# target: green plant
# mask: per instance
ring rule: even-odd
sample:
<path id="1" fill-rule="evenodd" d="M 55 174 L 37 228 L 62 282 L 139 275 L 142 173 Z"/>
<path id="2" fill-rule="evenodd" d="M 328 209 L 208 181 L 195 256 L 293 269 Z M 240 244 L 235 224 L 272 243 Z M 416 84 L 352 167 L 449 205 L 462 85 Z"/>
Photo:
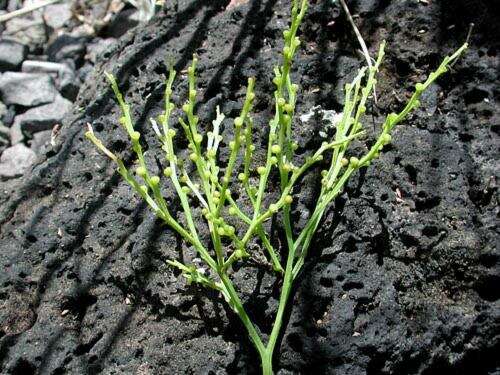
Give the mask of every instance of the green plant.
<path id="1" fill-rule="evenodd" d="M 140 135 L 134 128 L 129 106 L 125 102 L 114 77 L 107 75 L 120 106 L 122 114 L 120 121 L 130 137 L 132 148 L 137 157 L 137 167 L 134 175 L 119 157 L 103 145 L 93 132 L 90 125 L 86 135 L 95 145 L 118 165 L 118 172 L 147 203 L 152 211 L 194 248 L 208 268 L 208 273 L 173 259 L 167 263 L 180 270 L 189 283 L 197 283 L 220 292 L 226 301 L 240 318 L 261 358 L 263 374 L 272 374 L 272 359 L 283 322 L 283 317 L 293 282 L 298 276 L 306 258 L 311 241 L 325 211 L 333 200 L 337 197 L 352 174 L 361 168 L 369 166 L 391 140 L 391 134 L 395 126 L 419 105 L 419 98 L 424 90 L 446 71 L 448 66 L 467 48 L 466 43 L 450 57 L 446 57 L 436 71 L 430 74 L 425 82 L 417 84 L 413 94 L 401 112 L 389 114 L 382 125 L 379 136 L 364 155 L 347 157 L 348 148 L 354 140 L 365 135 L 361 121 L 376 81 L 375 77 L 384 56 L 385 43 L 381 43 L 376 60 L 371 68 L 362 68 L 352 82 L 345 86 L 345 101 L 342 118 L 336 126 L 335 137 L 329 142 L 325 142 L 299 166 L 294 165 L 294 155 L 297 145 L 293 140 L 292 126 L 299 87 L 293 83 L 290 73 L 294 56 L 301 42 L 296 34 L 307 10 L 308 0 L 293 0 L 290 27 L 284 31 L 284 44 L 281 66 L 274 68 L 274 94 L 275 114 L 269 123 L 268 141 L 264 165 L 253 166 L 255 148 L 252 135 L 253 123 L 251 115 L 255 95 L 254 90 L 255 78 L 249 78 L 244 102 L 239 116 L 234 121 L 234 136 L 228 144 L 230 151 L 226 166 L 222 169 L 218 152 L 222 139 L 220 131 L 224 118 L 218 108 L 212 130 L 204 136 L 200 131 L 199 120 L 195 113 L 196 95 L 196 56 L 188 70 L 188 101 L 181 106 L 186 118 L 177 119 L 188 143 L 189 157 L 182 160 L 174 151 L 174 142 L 177 132 L 169 122 L 175 107 L 171 100 L 175 71 L 170 68 L 165 91 L 165 105 L 163 114 L 151 122 L 165 152 L 167 165 L 163 172 L 164 178 L 170 180 L 180 201 L 184 216 L 177 221 L 170 211 L 160 189 L 161 176 L 151 175 L 147 168 L 140 141 Z M 229 271 L 233 264 L 248 257 L 247 245 L 253 237 L 259 238 L 274 269 L 283 280 L 279 304 L 272 331 L 266 343 L 248 315 L 230 277 Z M 290 216 L 294 190 L 304 173 L 314 165 L 327 160 L 327 151 L 329 155 L 326 169 L 322 171 L 321 188 L 314 211 L 295 239 Z M 287 262 L 283 266 L 279 252 L 274 248 L 263 224 L 280 210 L 286 241 L 287 252 L 283 255 Z M 264 205 L 270 174 L 274 168 L 279 176 L 279 199 L 268 205 Z M 238 205 L 229 188 L 237 179 L 250 202 L 247 206 Z M 206 220 L 210 233 L 210 244 L 204 243 L 199 235 L 197 224 L 201 216 Z M 247 229 L 239 231 L 229 223 L 238 218 Z M 191 163 L 197 176 L 192 179 L 185 170 L 186 162 Z M 195 200 L 202 206 L 201 215 L 193 206 Z"/>

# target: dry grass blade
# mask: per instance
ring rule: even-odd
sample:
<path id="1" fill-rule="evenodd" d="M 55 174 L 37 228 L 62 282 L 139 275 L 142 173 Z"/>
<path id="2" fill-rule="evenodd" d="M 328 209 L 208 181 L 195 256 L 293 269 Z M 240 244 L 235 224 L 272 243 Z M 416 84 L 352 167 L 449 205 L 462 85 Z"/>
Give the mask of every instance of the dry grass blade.
<path id="1" fill-rule="evenodd" d="M 13 18 L 21 16 L 32 12 L 36 10 L 56 3 L 62 1 L 60 0 L 47 0 L 47 1 L 36 4 L 31 5 L 3 15 L 0 15 L 0 23 L 5 22 Z"/>

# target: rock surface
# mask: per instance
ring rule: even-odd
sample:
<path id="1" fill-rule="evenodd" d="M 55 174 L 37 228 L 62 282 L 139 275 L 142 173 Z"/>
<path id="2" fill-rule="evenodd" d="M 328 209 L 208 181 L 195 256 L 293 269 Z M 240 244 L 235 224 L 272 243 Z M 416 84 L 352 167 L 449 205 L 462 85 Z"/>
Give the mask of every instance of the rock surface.
<path id="1" fill-rule="evenodd" d="M 0 40 L 0 72 L 8 71 L 12 71 L 19 70 L 23 61 L 26 57 L 28 50 L 26 45 L 14 41 L 4 40 Z"/>
<path id="2" fill-rule="evenodd" d="M 50 75 L 46 74 L 19 73 L 15 72 L 6 72 L 0 78 L 0 94 L 3 102 L 8 105 L 13 104 L 30 107 L 53 102 L 57 94 L 53 79 Z"/>
<path id="3" fill-rule="evenodd" d="M 184 374 L 256 374 L 260 365 L 239 321 L 219 296 L 188 286 L 164 262 L 179 256 L 181 241 L 157 221 L 115 172 L 115 168 L 83 137 L 86 122 L 92 122 L 98 135 L 130 165 L 134 163 L 118 120 L 118 108 L 102 72 L 112 71 L 121 82 L 151 160 L 162 153 L 147 119 L 161 112 L 166 55 L 173 59 L 178 71 L 185 70 L 194 51 L 200 59 L 200 127 L 209 123 L 216 103 L 233 119 L 240 109 L 246 77 L 257 76 L 257 100 L 254 118 L 258 148 L 264 143 L 272 92 L 272 66 L 276 65 L 289 3 L 250 1 L 246 6 L 223 12 L 229 2 L 180 0 L 155 17 L 150 25 L 123 37 L 86 81 L 77 105 L 84 109 L 66 120 L 60 139 L 61 143 L 20 187 L 15 188 L 0 208 L 0 373 L 101 374 L 119 373 Z M 472 12 L 468 1 L 434 2 L 361 0 L 352 10 L 372 53 L 382 39 L 388 39 L 387 60 L 379 74 L 377 106 L 371 106 L 365 124 L 371 139 L 385 113 L 402 108 L 399 102 L 441 59 L 464 41 L 470 21 L 476 24 L 469 51 L 436 86 L 436 94 L 425 97 L 434 114 L 430 117 L 424 107 L 396 130 L 394 142 L 370 168 L 352 178 L 346 191 L 327 214 L 312 246 L 307 264 L 294 290 L 275 366 L 277 374 L 373 375 L 378 374 L 497 374 L 500 370 L 499 250 L 497 246 L 498 112 L 498 40 L 500 20 L 492 2 L 479 1 Z M 326 110 L 341 110 L 340 89 L 363 61 L 355 52 L 358 46 L 347 21 L 331 2 L 315 2 L 310 8 L 302 33 L 303 44 L 293 74 L 301 88 L 297 112 L 304 115 L 317 105 Z M 238 268 L 233 275 L 248 312 L 266 335 L 276 311 L 279 283 L 266 266 L 254 264 Z M 303 181 L 293 212 L 297 219 L 314 205 L 320 175 L 314 173 Z M 294 132 L 305 156 L 321 143 L 321 127 L 294 123 Z M 181 77 L 175 84 L 176 104 L 183 103 L 186 83 Z M 172 189 L 165 189 L 166 196 L 173 197 Z M 231 129 L 229 117 L 223 128 Z"/>
<path id="4" fill-rule="evenodd" d="M 22 144 L 18 144 L 8 148 L 4 151 L 0 157 L 0 179 L 6 179 L 18 177 L 23 175 L 28 168 L 33 164 L 36 159 L 36 155 L 34 151 Z"/>

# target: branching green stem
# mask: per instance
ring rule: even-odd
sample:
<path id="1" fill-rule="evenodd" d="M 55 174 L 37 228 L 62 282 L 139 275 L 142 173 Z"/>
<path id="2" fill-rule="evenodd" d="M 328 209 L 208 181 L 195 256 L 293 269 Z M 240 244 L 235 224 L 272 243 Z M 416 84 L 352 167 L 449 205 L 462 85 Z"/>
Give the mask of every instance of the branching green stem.
<path id="1" fill-rule="evenodd" d="M 170 181 L 181 204 L 183 215 L 179 220 L 174 219 L 160 186 L 160 176 L 150 175 L 140 141 L 141 135 L 134 128 L 129 105 L 125 101 L 113 76 L 106 74 L 121 110 L 120 123 L 128 134 L 136 160 L 135 173 L 130 171 L 121 158 L 107 148 L 96 136 L 90 124 L 85 136 L 117 165 L 119 174 L 148 205 L 152 211 L 194 248 L 208 269 L 196 268 L 176 260 L 167 260 L 168 264 L 180 271 L 188 283 L 196 283 L 219 292 L 239 317 L 261 358 L 263 375 L 272 375 L 272 359 L 284 321 L 284 317 L 294 280 L 298 277 L 306 259 L 311 242 L 325 212 L 342 191 L 350 177 L 359 169 L 370 165 L 391 141 L 391 133 L 419 104 L 420 95 L 467 49 L 466 43 L 452 55 L 445 58 L 439 67 L 422 83 L 418 83 L 409 101 L 400 112 L 388 114 L 374 144 L 359 158 L 355 156 L 346 157 L 351 143 L 365 135 L 361 120 L 366 111 L 367 102 L 375 93 L 376 76 L 383 60 L 385 43 L 381 44 L 376 62 L 360 70 L 354 80 L 345 86 L 345 101 L 342 118 L 336 126 L 335 137 L 329 142 L 325 142 L 297 168 L 293 163 L 294 153 L 298 146 L 294 141 L 292 127 L 297 101 L 298 85 L 294 84 L 290 75 L 294 57 L 300 44 L 297 34 L 308 7 L 308 0 L 292 0 L 291 21 L 289 28 L 284 31 L 284 45 L 281 66 L 275 67 L 274 118 L 270 121 L 265 165 L 257 167 L 258 183 L 256 187 L 251 184 L 252 162 L 255 149 L 252 138 L 253 124 L 251 113 L 254 100 L 255 78 L 249 78 L 244 103 L 239 115 L 234 121 L 234 136 L 229 143 L 230 153 L 225 167 L 221 168 L 218 153 L 222 139 L 221 130 L 225 117 L 217 106 L 217 115 L 206 137 L 198 129 L 200 121 L 195 112 L 197 92 L 196 83 L 196 68 L 198 60 L 194 55 L 192 64 L 188 69 L 188 100 L 181 106 L 185 116 L 179 118 L 177 127 L 181 128 L 188 143 L 189 157 L 182 161 L 174 150 L 174 141 L 177 131 L 169 122 L 176 107 L 172 101 L 172 88 L 177 73 L 171 68 L 166 82 L 164 112 L 156 119 L 151 119 L 151 123 L 165 153 L 167 166 L 162 173 Z M 230 277 L 232 265 L 249 256 L 247 252 L 248 243 L 255 235 L 259 238 L 275 270 L 283 279 L 279 303 L 271 333 L 265 344 L 244 306 Z M 331 154 L 330 166 L 322 172 L 321 189 L 316 204 L 307 222 L 294 239 L 291 217 L 293 194 L 304 174 Z M 272 245 L 263 223 L 280 211 L 288 250 L 284 269 L 278 251 Z M 273 167 L 279 172 L 279 199 L 263 208 L 264 197 L 269 188 L 269 180 Z M 199 211 L 193 211 L 193 199 L 198 201 L 210 233 L 210 241 L 200 240 Z M 231 194 L 236 179 L 242 183 L 239 193 L 246 193 L 251 207 L 241 207 Z M 228 223 L 238 219 L 242 225 L 237 229 Z M 233 243 L 229 254 L 226 242 Z"/>

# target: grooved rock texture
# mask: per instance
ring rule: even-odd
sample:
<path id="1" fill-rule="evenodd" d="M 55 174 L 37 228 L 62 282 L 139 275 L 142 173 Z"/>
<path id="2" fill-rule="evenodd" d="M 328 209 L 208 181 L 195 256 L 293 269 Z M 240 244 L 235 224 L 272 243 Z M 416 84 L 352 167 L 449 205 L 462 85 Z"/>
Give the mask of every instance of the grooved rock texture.
<path id="1" fill-rule="evenodd" d="M 112 165 L 83 138 L 85 124 L 90 121 L 101 139 L 133 166 L 124 132 L 118 125 L 118 108 L 103 77 L 104 70 L 115 73 L 132 108 L 152 169 L 164 161 L 147 118 L 160 114 L 167 58 L 182 72 L 195 52 L 199 57 L 199 111 L 202 127 L 207 125 L 217 103 L 227 115 L 223 132 L 231 133 L 231 121 L 239 112 L 247 76 L 257 76 L 257 101 L 254 115 L 257 145 L 264 145 L 266 126 L 271 114 L 272 68 L 278 61 L 282 30 L 288 19 L 288 3 L 275 0 L 253 1 L 225 12 L 228 1 L 177 1 L 159 13 L 149 25 L 128 33 L 104 55 L 104 60 L 83 87 L 74 113 L 65 120 L 58 147 L 37 162 L 31 174 L 18 186 L 3 187 L 9 193 L 0 198 L 0 372 L 7 374 L 225 374 L 257 373 L 260 365 L 239 321 L 218 295 L 187 286 L 164 262 L 184 251 L 186 260 L 194 256 L 172 232 L 161 225 L 116 174 Z M 366 0 L 352 3 L 352 11 L 372 52 L 383 38 L 388 40 L 387 58 L 378 78 L 378 104 L 371 107 L 364 123 L 370 136 L 374 136 L 385 112 L 400 109 L 411 88 L 465 39 L 469 22 L 476 22 L 469 52 L 427 93 L 420 109 L 395 131 L 393 143 L 370 168 L 356 175 L 325 217 L 293 294 L 275 366 L 278 374 L 497 374 L 500 370 L 499 250 L 496 246 L 499 111 L 498 107 L 498 9 L 488 1 L 386 1 Z M 313 3 L 302 28 L 302 44 L 293 75 L 301 87 L 297 111 L 300 116 L 317 105 L 326 110 L 342 110 L 341 88 L 362 64 L 351 29 L 339 9 L 328 2 Z M 235 270 L 233 276 L 249 312 L 265 336 L 269 333 L 277 302 L 279 282 L 260 259 Z M 293 218 L 300 225 L 316 198 L 319 176 L 319 169 L 303 179 Z M 320 144 L 321 121 L 295 122 L 300 159 Z M 175 102 L 181 105 L 185 97 L 186 81 L 177 79 Z M 179 205 L 168 187 L 164 190 L 174 209 Z M 370 138 L 358 143 L 354 151 L 364 151 Z"/>

